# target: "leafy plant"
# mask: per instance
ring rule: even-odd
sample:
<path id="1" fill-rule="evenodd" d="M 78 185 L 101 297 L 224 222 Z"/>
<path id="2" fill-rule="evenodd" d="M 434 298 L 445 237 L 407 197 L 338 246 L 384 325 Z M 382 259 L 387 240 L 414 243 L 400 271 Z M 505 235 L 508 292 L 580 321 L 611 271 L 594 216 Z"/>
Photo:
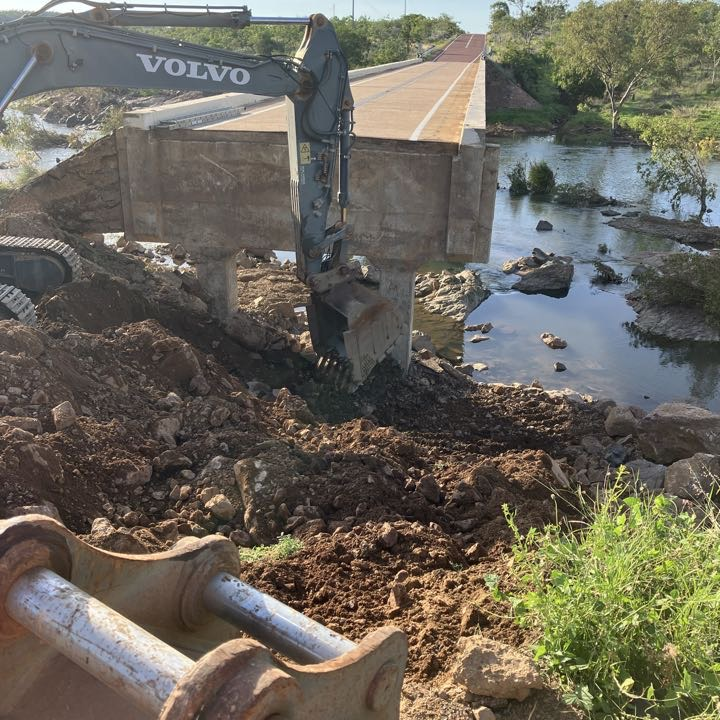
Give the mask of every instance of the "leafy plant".
<path id="1" fill-rule="evenodd" d="M 110 108 L 105 112 L 99 124 L 98 129 L 101 135 L 107 135 L 112 133 L 123 125 L 125 108 L 121 106 Z"/>
<path id="2" fill-rule="evenodd" d="M 703 509 L 705 520 L 701 525 L 693 514 L 680 513 L 666 497 L 623 497 L 627 485 L 620 480 L 594 502 L 579 499 L 583 522 L 558 522 L 542 530 L 532 529 L 523 537 L 506 506 L 505 515 L 515 535 L 512 572 L 517 591 L 507 597 L 501 593 L 497 579 L 489 579 L 495 595 L 510 600 L 518 623 L 537 632 L 535 657 L 561 684 L 569 701 L 585 710 L 593 720 L 626 718 L 683 719 L 717 718 L 720 711 L 720 576 L 720 515 L 713 505 Z"/>
<path id="3" fill-rule="evenodd" d="M 278 539 L 277 543 L 273 545 L 262 545 L 251 548 L 239 548 L 240 561 L 248 563 L 252 563 L 271 560 L 282 560 L 292 556 L 301 550 L 303 546 L 301 541 L 291 536 L 281 535 Z"/>
<path id="4" fill-rule="evenodd" d="M 5 127 L 0 136 L 0 146 L 14 152 L 22 151 L 35 153 L 39 150 L 67 145 L 67 139 L 65 135 L 45 129 L 41 124 L 30 115 L 20 114 L 4 118 Z"/>
<path id="5" fill-rule="evenodd" d="M 640 138 L 650 146 L 651 152 L 649 159 L 638 164 L 638 170 L 650 190 L 668 192 L 672 208 L 677 211 L 684 197 L 695 199 L 699 204 L 697 218 L 701 221 L 707 211 L 707 201 L 716 198 L 717 185 L 709 180 L 707 169 L 708 161 L 718 153 L 719 145 L 717 139 L 703 136 L 698 130 L 696 125 L 697 113 L 676 113 L 656 118 L 646 117 L 639 120 Z"/>
<path id="6" fill-rule="evenodd" d="M 511 196 L 521 196 L 529 194 L 529 187 L 525 164 L 519 160 L 511 168 L 507 175 L 510 185 L 509 191 Z"/>
<path id="7" fill-rule="evenodd" d="M 545 160 L 537 162 L 531 162 L 528 177 L 528 185 L 530 193 L 534 195 L 549 195 L 555 187 L 555 174 Z"/>

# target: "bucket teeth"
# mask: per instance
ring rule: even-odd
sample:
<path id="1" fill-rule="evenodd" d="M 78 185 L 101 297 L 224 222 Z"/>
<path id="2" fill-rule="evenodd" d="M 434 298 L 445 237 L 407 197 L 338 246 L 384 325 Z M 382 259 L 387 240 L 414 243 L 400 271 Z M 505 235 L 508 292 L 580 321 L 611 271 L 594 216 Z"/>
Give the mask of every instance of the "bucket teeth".
<path id="1" fill-rule="evenodd" d="M 354 388 L 352 368 L 351 364 L 347 358 L 342 358 L 336 353 L 329 353 L 324 355 L 320 356 L 316 364 L 316 376 L 319 381 L 325 384 L 333 385 L 341 390 L 350 390 Z"/>

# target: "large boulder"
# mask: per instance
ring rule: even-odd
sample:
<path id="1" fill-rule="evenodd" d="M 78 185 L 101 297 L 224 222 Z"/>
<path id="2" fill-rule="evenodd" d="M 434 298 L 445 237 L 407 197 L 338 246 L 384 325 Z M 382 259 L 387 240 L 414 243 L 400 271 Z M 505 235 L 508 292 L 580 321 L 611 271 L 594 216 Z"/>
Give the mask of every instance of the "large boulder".
<path id="1" fill-rule="evenodd" d="M 667 470 L 664 488 L 665 493 L 684 498 L 701 500 L 705 498 L 712 492 L 716 492 L 720 484 L 720 457 L 704 453 L 697 453 L 691 457 L 673 463 Z"/>
<path id="2" fill-rule="evenodd" d="M 439 273 L 420 274 L 416 277 L 415 296 L 418 302 L 429 312 L 442 315 L 461 322 L 489 296 L 491 292 L 484 286 L 480 273 L 469 269 L 465 269 L 457 273 L 445 270 Z"/>
<path id="3" fill-rule="evenodd" d="M 668 465 L 682 459 L 689 458 L 697 453 L 720 454 L 720 416 L 697 406 L 680 403 L 667 403 L 661 405 L 641 420 L 638 426 L 639 448 L 644 457 L 654 462 Z"/>
<path id="4" fill-rule="evenodd" d="M 547 261 L 535 268 L 530 267 L 517 271 L 522 276 L 511 288 L 527 294 L 545 294 L 555 296 L 561 296 L 568 293 L 574 274 L 574 266 L 568 258 L 552 257 Z"/>
<path id="5" fill-rule="evenodd" d="M 453 682 L 475 695 L 521 701 L 525 700 L 533 689 L 542 689 L 543 682 L 534 664 L 524 655 L 509 645 L 479 636 L 461 637 L 458 643 L 458 653 L 452 671 Z"/>

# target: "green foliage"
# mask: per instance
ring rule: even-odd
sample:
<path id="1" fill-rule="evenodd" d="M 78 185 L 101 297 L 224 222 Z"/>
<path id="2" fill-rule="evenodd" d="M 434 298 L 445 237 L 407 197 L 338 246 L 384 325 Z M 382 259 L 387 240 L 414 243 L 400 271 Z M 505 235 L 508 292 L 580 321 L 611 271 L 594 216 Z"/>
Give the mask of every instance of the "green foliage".
<path id="1" fill-rule="evenodd" d="M 587 109 L 581 108 L 576 114 L 570 117 L 567 121 L 558 131 L 558 138 L 567 143 L 588 145 L 599 144 L 605 144 L 611 141 L 613 137 L 609 114 L 593 109 Z"/>
<path id="2" fill-rule="evenodd" d="M 528 174 L 528 186 L 529 190 L 532 195 L 549 195 L 555 187 L 555 174 L 546 162 L 543 160 L 539 162 L 531 162 Z"/>
<path id="3" fill-rule="evenodd" d="M 250 548 L 239 548 L 239 554 L 241 562 L 252 563 L 264 561 L 273 561 L 282 560 L 290 557 L 300 551 L 303 546 L 301 541 L 291 536 L 281 535 L 275 545 L 263 545 Z"/>
<path id="4" fill-rule="evenodd" d="M 0 182 L 0 200 L 5 197 L 14 190 L 28 183 L 40 174 L 40 170 L 37 165 L 37 155 L 35 152 L 22 149 L 15 153 L 16 161 L 12 180 Z"/>
<path id="5" fill-rule="evenodd" d="M 536 633 L 535 657 L 560 682 L 569 701 L 585 710 L 592 720 L 636 718 L 709 720 L 720 713 L 720 633 L 720 518 L 714 506 L 705 509 L 706 522 L 699 524 L 694 516 L 677 512 L 673 504 L 662 495 L 648 498 L 623 497 L 624 483 L 618 483 L 593 504 L 580 500 L 583 522 L 562 522 L 521 536 L 507 507 L 506 516 L 515 536 L 511 570 L 516 591 L 510 597 L 501 594 L 496 577 L 487 579 L 496 596 L 510 599 L 517 622 Z"/>
<path id="6" fill-rule="evenodd" d="M 592 282 L 599 284 L 621 284 L 624 280 L 623 276 L 607 264 L 597 260 L 592 262 L 595 269 L 595 275 Z M 605 251 L 607 253 L 607 247 Z"/>
<path id="7" fill-rule="evenodd" d="M 117 106 L 108 109 L 103 116 L 98 128 L 101 135 L 108 135 L 123 126 L 125 107 Z"/>
<path id="8" fill-rule="evenodd" d="M 636 89 L 653 81 L 677 76 L 684 41 L 688 7 L 677 0 L 611 0 L 603 4 L 590 0 L 585 0 L 563 22 L 552 43 L 552 53 L 556 68 L 556 77 L 561 84 L 573 88 L 586 83 L 601 81 L 611 109 L 611 123 L 614 131 L 622 108 Z"/>
<path id="9" fill-rule="evenodd" d="M 704 312 L 709 322 L 720 326 L 720 255 L 703 255 L 692 253 L 675 253 L 667 257 L 658 269 L 649 269 L 638 278 L 638 285 L 644 296 L 653 304 L 696 308 Z"/>
<path id="10" fill-rule="evenodd" d="M 530 192 L 525 165 L 522 161 L 518 160 L 511 168 L 507 175 L 510 185 L 509 191 L 511 196 L 521 196 L 526 195 Z"/>
<path id="11" fill-rule="evenodd" d="M 678 210 L 684 196 L 699 201 L 698 219 L 702 219 L 707 211 L 707 201 L 716 197 L 717 186 L 709 180 L 707 173 L 707 163 L 718 152 L 718 141 L 710 137 L 703 137 L 697 130 L 694 113 L 675 113 L 659 117 L 647 117 L 638 119 L 636 125 L 640 130 L 640 138 L 652 148 L 649 160 L 639 163 L 638 169 L 643 179 L 651 190 L 671 193 L 671 208 Z"/>
<path id="12" fill-rule="evenodd" d="M 561 183 L 556 185 L 553 199 L 558 204 L 570 207 L 596 207 L 609 204 L 608 199 L 603 196 L 593 187 L 584 182 L 572 184 L 565 184 Z"/>

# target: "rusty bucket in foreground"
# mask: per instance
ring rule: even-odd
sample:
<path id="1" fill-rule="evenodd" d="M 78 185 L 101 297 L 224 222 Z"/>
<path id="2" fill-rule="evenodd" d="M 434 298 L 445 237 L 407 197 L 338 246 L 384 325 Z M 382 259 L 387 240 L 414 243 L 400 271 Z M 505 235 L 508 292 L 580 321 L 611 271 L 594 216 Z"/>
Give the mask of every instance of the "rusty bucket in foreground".
<path id="1" fill-rule="evenodd" d="M 357 645 L 237 579 L 239 560 L 235 545 L 223 538 L 187 539 L 168 552 L 141 556 L 108 553 L 87 545 L 56 521 L 42 515 L 28 515 L 0 522 L 0 717 L 13 719 L 92 720 L 160 719 L 165 720 L 397 720 L 407 649 L 405 634 L 394 628 L 379 629 Z M 238 628 L 262 640 L 238 639 Z M 269 648 L 275 649 L 291 660 L 280 660 Z"/>

